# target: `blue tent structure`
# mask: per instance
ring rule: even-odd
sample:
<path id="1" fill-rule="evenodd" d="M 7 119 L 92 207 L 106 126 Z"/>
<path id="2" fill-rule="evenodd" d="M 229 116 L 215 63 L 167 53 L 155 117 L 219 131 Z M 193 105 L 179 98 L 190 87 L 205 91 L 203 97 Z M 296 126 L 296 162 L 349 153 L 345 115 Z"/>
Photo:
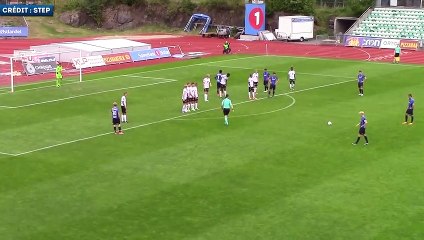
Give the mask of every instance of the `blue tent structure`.
<path id="1" fill-rule="evenodd" d="M 203 27 L 200 32 L 200 34 L 202 34 L 206 33 L 211 23 L 211 18 L 208 16 L 204 14 L 193 14 L 190 19 L 186 25 L 184 29 L 184 31 L 188 32 L 192 30 L 194 26 L 194 24 L 198 21 L 205 21 L 205 23 Z"/>

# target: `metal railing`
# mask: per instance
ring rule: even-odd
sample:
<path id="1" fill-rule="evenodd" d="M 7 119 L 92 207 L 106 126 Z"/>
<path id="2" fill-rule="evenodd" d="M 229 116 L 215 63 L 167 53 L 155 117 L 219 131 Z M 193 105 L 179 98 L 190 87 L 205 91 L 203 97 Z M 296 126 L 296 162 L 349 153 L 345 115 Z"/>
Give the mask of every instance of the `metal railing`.
<path id="1" fill-rule="evenodd" d="M 346 34 L 351 34 L 354 28 L 357 28 L 361 22 L 369 16 L 373 10 L 372 6 L 371 8 L 370 6 L 357 20 L 345 33 Z"/>

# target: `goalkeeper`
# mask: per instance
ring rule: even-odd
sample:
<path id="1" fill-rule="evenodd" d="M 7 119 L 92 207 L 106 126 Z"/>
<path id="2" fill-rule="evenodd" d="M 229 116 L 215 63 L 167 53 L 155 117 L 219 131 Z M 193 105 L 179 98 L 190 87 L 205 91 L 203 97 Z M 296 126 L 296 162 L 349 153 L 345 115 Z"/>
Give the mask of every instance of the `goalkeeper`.
<path id="1" fill-rule="evenodd" d="M 57 87 L 61 87 L 62 79 L 62 72 L 63 68 L 60 62 L 59 61 L 56 67 L 56 85 Z"/>

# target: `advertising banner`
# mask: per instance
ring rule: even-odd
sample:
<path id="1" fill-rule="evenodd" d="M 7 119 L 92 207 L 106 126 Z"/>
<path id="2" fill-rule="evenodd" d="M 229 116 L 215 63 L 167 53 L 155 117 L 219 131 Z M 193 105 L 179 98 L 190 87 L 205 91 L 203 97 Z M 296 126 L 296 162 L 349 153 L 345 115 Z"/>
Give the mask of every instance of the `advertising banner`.
<path id="1" fill-rule="evenodd" d="M 27 37 L 29 36 L 29 32 L 28 27 L 0 27 L 0 38 L 11 37 Z"/>
<path id="2" fill-rule="evenodd" d="M 345 39 L 344 46 L 357 47 L 365 47 L 376 48 L 380 48 L 382 41 L 382 39 L 380 38 L 363 37 L 357 36 L 347 36 Z"/>
<path id="3" fill-rule="evenodd" d="M 33 75 L 47 73 L 51 72 L 55 72 L 56 66 L 57 66 L 56 61 L 53 61 L 49 62 L 37 62 L 39 63 L 23 62 L 24 71 L 25 71 L 27 75 Z"/>
<path id="4" fill-rule="evenodd" d="M 398 39 L 382 39 L 381 43 L 380 48 L 390 49 L 394 49 L 395 48 L 400 44 L 400 40 Z"/>
<path id="5" fill-rule="evenodd" d="M 132 62 L 131 55 L 128 53 L 116 53 L 118 54 L 114 54 L 102 55 L 104 61 L 106 65 L 108 65 L 124 63 Z"/>
<path id="6" fill-rule="evenodd" d="M 257 36 L 259 31 L 261 31 L 265 30 L 265 4 L 246 4 L 245 7 L 245 34 L 248 35 L 253 35 Z"/>
<path id="7" fill-rule="evenodd" d="M 21 61 L 25 62 L 34 63 L 39 63 L 52 62 L 56 62 L 56 60 L 55 56 L 47 55 L 41 56 L 43 55 L 38 55 L 40 56 L 25 56 L 21 58 Z"/>
<path id="8" fill-rule="evenodd" d="M 417 40 L 400 40 L 400 48 L 403 49 L 413 50 L 417 50 L 419 46 L 419 41 Z"/>
<path id="9" fill-rule="evenodd" d="M 379 48 L 380 48 L 382 40 L 381 38 L 373 38 L 365 37 L 364 39 L 363 37 L 362 44 L 361 48 L 362 47 Z"/>
<path id="10" fill-rule="evenodd" d="M 132 61 L 140 61 L 156 59 L 171 57 L 171 54 L 168 48 L 166 47 L 162 47 L 164 48 L 155 48 L 146 50 L 142 50 L 130 52 L 130 54 Z"/>
<path id="11" fill-rule="evenodd" d="M 290 19 L 293 21 L 291 22 L 313 22 L 314 20 L 314 18 L 312 17 L 308 17 L 308 16 L 306 17 L 298 17 Z"/>
<path id="12" fill-rule="evenodd" d="M 54 12 L 54 5 L 36 5 L 16 4 L 11 4 L 7 5 L 0 5 L 0 16 L 53 16 Z"/>
<path id="13" fill-rule="evenodd" d="M 106 64 L 102 56 L 100 55 L 96 55 L 98 56 L 92 56 L 77 58 L 72 59 L 73 65 L 76 69 L 94 67 L 101 66 L 105 66 Z"/>
<path id="14" fill-rule="evenodd" d="M 363 37 L 355 36 L 347 36 L 345 37 L 344 46 L 355 47 L 361 47 L 363 43 Z"/>

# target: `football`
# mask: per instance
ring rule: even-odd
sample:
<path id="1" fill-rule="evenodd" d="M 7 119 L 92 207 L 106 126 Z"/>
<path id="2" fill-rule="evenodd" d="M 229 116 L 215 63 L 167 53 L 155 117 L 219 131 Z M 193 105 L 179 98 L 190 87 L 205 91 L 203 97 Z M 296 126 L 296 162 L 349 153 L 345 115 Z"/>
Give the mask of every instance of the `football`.
<path id="1" fill-rule="evenodd" d="M 327 123 L 329 126 L 333 124 L 332 123 L 331 121 L 327 121 L 329 122 Z"/>

